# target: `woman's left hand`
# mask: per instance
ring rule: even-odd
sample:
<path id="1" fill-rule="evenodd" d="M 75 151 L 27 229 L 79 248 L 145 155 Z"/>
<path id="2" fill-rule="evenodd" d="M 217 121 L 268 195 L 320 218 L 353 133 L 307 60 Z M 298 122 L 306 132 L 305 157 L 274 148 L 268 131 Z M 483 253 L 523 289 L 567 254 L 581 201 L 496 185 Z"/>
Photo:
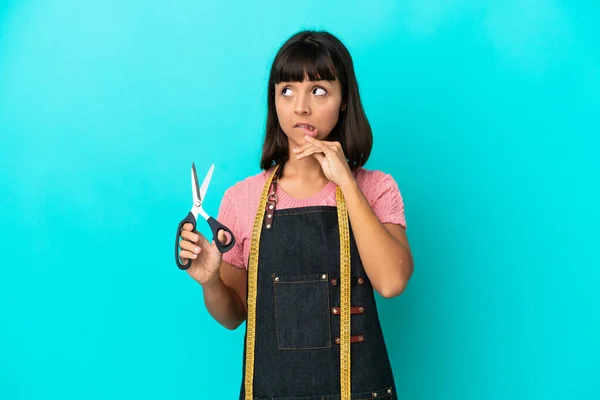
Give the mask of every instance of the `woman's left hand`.
<path id="1" fill-rule="evenodd" d="M 349 183 L 354 179 L 350 169 L 341 145 L 339 142 L 321 141 L 306 135 L 307 143 L 293 150 L 297 159 L 302 159 L 311 155 L 317 159 L 326 177 L 337 185 L 342 186 Z"/>

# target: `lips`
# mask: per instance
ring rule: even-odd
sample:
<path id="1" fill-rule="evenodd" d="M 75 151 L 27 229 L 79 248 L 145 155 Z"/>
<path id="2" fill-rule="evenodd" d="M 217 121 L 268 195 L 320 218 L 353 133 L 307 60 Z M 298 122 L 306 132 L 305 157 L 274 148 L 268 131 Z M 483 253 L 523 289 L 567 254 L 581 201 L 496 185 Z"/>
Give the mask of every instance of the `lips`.
<path id="1" fill-rule="evenodd" d="M 316 137 L 318 132 L 318 129 L 312 125 L 308 123 L 303 122 L 299 122 L 294 125 L 294 128 L 298 128 L 305 132 L 303 133 L 312 137 Z"/>
<path id="2" fill-rule="evenodd" d="M 303 122 L 299 122 L 294 125 L 294 127 L 299 127 L 308 129 L 313 130 L 315 129 L 314 126 L 308 123 Z"/>

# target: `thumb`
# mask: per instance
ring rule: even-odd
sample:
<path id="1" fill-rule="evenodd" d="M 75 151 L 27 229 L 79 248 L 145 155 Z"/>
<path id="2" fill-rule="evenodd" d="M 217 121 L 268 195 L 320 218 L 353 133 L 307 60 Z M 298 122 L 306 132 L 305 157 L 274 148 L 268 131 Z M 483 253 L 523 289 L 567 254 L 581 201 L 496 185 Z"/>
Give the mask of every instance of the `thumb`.
<path id="1" fill-rule="evenodd" d="M 217 238 L 212 240 L 211 246 L 216 250 L 220 252 L 220 250 L 217 245 L 216 241 L 217 241 L 224 245 L 228 243 L 229 243 L 229 234 L 227 234 L 224 230 L 220 230 L 217 234 Z"/>
<path id="2" fill-rule="evenodd" d="M 228 241 L 228 237 L 225 232 L 224 230 L 220 230 L 217 235 L 218 239 L 220 243 L 227 243 Z"/>

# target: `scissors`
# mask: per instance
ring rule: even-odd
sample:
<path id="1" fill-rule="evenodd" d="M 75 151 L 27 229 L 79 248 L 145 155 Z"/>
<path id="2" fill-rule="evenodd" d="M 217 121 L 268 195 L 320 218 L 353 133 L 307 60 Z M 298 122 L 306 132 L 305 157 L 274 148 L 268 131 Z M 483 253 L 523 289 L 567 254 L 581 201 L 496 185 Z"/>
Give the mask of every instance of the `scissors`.
<path id="1" fill-rule="evenodd" d="M 184 223 L 191 223 L 194 231 L 196 228 L 196 223 L 199 214 L 207 221 L 213 234 L 213 239 L 220 252 L 224 253 L 230 250 L 235 245 L 235 238 L 231 230 L 208 215 L 202 208 L 202 204 L 211 179 L 214 168 L 214 164 L 212 164 L 201 186 L 199 188 L 197 175 L 194 163 L 192 163 L 191 171 L 192 189 L 193 204 L 191 210 L 185 218 L 178 224 L 177 233 L 175 244 L 175 257 L 177 265 L 180 269 L 185 270 L 191 266 L 191 259 L 185 264 L 181 263 L 179 255 L 179 241 Z M 222 244 L 218 239 L 218 234 L 221 230 L 228 233 L 230 238 L 228 242 Z"/>

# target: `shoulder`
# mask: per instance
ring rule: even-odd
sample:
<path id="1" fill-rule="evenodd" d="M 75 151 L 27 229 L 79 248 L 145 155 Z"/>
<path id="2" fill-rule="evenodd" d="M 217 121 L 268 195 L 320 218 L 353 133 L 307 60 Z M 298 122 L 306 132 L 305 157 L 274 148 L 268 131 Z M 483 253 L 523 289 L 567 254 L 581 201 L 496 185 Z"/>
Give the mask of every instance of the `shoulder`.
<path id="1" fill-rule="evenodd" d="M 368 182 L 375 180 L 380 179 L 386 176 L 392 176 L 380 170 L 373 170 L 362 168 L 360 168 L 354 172 L 356 178 Z"/>
<path id="2" fill-rule="evenodd" d="M 404 214 L 404 204 L 402 196 L 395 180 L 391 174 L 375 170 L 358 169 L 355 173 L 355 178 L 360 189 L 363 193 L 376 214 L 382 223 L 388 223 L 399 224 L 406 227 L 406 222 Z"/>
<path id="3" fill-rule="evenodd" d="M 255 197 L 259 199 L 262 192 L 262 189 L 269 176 L 273 169 L 267 171 L 263 170 L 253 175 L 247 177 L 242 180 L 238 181 L 227 189 L 225 192 L 225 197 L 234 198 L 237 203 L 242 204 L 245 202 L 250 202 L 248 204 L 252 204 Z"/>
<path id="4" fill-rule="evenodd" d="M 391 187 L 397 188 L 396 182 L 392 175 L 379 170 L 370 170 L 361 168 L 354 172 L 355 179 L 361 190 L 370 192 Z"/>

